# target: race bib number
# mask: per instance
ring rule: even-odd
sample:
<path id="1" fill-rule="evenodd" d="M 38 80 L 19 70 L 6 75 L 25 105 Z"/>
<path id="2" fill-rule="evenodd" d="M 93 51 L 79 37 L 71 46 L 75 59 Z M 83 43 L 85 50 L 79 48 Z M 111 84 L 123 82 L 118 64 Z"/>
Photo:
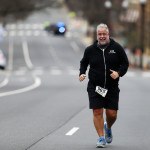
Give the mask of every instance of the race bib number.
<path id="1" fill-rule="evenodd" d="M 99 86 L 96 86 L 95 92 L 96 92 L 102 96 L 103 97 L 105 97 L 108 91 L 108 90 L 103 88 Z"/>

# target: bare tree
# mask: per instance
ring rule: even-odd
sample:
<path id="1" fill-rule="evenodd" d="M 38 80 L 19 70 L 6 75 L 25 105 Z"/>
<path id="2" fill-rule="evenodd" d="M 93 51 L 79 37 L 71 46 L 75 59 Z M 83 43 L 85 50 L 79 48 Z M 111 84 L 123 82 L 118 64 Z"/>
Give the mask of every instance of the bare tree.
<path id="1" fill-rule="evenodd" d="M 43 1 L 39 0 L 0 0 L 0 20 L 4 25 L 9 21 L 13 21 L 19 19 L 23 19 L 28 16 L 31 12 L 37 10 L 47 7 L 51 6 L 52 4 L 58 2 L 54 0 L 41 0 Z"/>
<path id="2" fill-rule="evenodd" d="M 115 35 L 116 33 L 116 29 L 112 26 L 116 25 L 115 26 L 120 24 L 120 20 L 119 19 L 120 15 L 123 10 L 122 6 L 121 5 L 123 0 L 110 0 L 112 3 L 112 7 L 108 9 L 109 8 L 105 8 L 105 4 L 106 0 L 65 0 L 66 3 L 69 9 L 76 12 L 78 15 L 78 12 L 82 12 L 84 18 L 87 19 L 88 23 L 94 27 L 96 28 L 97 24 L 101 23 L 102 22 L 108 24 L 109 28 L 111 29 L 111 33 Z"/>
<path id="3" fill-rule="evenodd" d="M 100 22 L 107 22 L 107 11 L 105 7 L 104 8 L 104 4 L 106 0 L 65 0 L 65 2 L 69 8 L 69 9 L 74 11 L 78 13 L 78 11 L 82 11 L 83 15 L 88 21 L 91 24 L 96 24 Z M 112 6 L 111 10 L 112 16 L 115 21 L 119 21 L 119 15 L 123 8 L 121 6 L 123 0 L 113 0 L 112 2 Z"/>

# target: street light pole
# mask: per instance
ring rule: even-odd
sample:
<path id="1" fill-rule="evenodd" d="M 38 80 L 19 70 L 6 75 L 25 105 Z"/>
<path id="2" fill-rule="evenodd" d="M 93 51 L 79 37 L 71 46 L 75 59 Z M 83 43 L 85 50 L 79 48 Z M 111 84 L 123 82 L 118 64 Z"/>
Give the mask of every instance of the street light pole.
<path id="1" fill-rule="evenodd" d="M 128 0 L 124 0 L 122 3 L 122 8 L 126 10 L 127 9 L 129 4 Z"/>
<path id="2" fill-rule="evenodd" d="M 112 33 L 112 28 L 111 21 L 110 17 L 111 19 L 111 10 L 112 4 L 110 0 L 106 0 L 104 4 L 105 7 L 107 11 L 107 24 L 109 28 L 111 33 Z"/>
<path id="3" fill-rule="evenodd" d="M 122 3 L 122 9 L 123 9 L 122 13 L 123 11 L 122 16 L 122 20 L 124 28 L 123 36 L 125 36 L 125 40 L 127 40 L 127 36 L 129 31 L 128 30 L 127 14 L 127 11 L 129 3 L 128 0 L 123 0 Z"/>
<path id="4" fill-rule="evenodd" d="M 141 21 L 140 25 L 141 29 L 140 36 L 141 50 L 140 68 L 143 69 L 143 58 L 144 48 L 145 34 L 145 7 L 147 0 L 140 0 L 141 10 Z"/>

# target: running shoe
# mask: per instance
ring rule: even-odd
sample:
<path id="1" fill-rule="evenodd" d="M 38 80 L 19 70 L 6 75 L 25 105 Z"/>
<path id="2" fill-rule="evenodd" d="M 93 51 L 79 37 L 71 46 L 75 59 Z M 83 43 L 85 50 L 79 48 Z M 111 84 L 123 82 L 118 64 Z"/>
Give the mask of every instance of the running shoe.
<path id="1" fill-rule="evenodd" d="M 112 130 L 107 128 L 107 122 L 104 123 L 105 135 L 105 139 L 107 143 L 111 143 L 113 139 Z"/>
<path id="2" fill-rule="evenodd" d="M 99 138 L 96 145 L 97 148 L 104 148 L 106 146 L 106 142 L 104 136 L 103 136 L 99 137 Z"/>

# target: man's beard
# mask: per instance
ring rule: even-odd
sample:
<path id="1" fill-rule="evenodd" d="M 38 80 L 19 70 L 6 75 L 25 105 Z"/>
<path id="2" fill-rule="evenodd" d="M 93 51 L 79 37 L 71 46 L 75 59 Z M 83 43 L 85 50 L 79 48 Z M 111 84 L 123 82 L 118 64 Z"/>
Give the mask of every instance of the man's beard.
<path id="1" fill-rule="evenodd" d="M 107 45 L 109 42 L 110 41 L 106 39 L 104 40 L 100 40 L 98 41 L 100 45 Z"/>
<path id="2" fill-rule="evenodd" d="M 100 41 L 100 43 L 99 41 L 100 45 L 105 45 L 109 42 L 105 41 Z"/>

